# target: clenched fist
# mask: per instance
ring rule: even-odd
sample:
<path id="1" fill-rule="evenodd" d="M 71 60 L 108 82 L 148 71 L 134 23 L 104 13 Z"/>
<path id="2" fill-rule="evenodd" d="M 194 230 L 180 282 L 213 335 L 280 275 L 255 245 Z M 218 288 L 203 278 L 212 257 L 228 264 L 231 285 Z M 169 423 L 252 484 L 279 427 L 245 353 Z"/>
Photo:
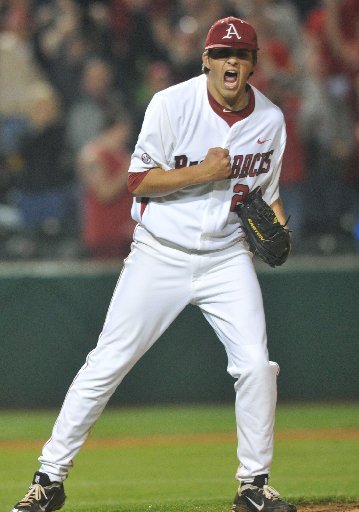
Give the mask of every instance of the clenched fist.
<path id="1" fill-rule="evenodd" d="M 231 173 L 231 169 L 230 158 L 228 149 L 217 147 L 209 149 L 205 158 L 201 164 L 199 164 L 199 169 L 202 174 L 205 181 L 213 181 L 227 179 Z"/>

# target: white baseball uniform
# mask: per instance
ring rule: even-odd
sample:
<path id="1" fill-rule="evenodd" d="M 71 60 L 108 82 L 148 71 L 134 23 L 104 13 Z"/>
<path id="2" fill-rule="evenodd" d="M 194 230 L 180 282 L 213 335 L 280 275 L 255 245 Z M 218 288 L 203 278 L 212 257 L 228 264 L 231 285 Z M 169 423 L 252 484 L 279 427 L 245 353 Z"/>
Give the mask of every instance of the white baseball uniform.
<path id="1" fill-rule="evenodd" d="M 42 450 L 40 471 L 47 472 L 53 480 L 64 480 L 91 427 L 98 418 L 113 392 L 140 357 L 146 352 L 187 305 L 193 304 L 199 307 L 224 346 L 228 357 L 228 371 L 235 379 L 239 466 L 236 477 L 243 480 L 268 472 L 272 461 L 277 365 L 268 360 L 266 329 L 261 292 L 253 265 L 234 207 L 253 189 L 261 187 L 264 199 L 271 205 L 279 196 L 278 183 L 286 136 L 283 116 L 280 110 L 255 88 L 251 86 L 249 105 L 239 113 L 228 112 L 207 93 L 207 77 L 203 75 L 157 93 L 149 104 L 131 163 L 130 172 L 143 172 L 157 166 L 167 170 L 193 165 L 204 159 L 210 147 L 227 147 L 231 156 L 232 173 L 229 179 L 194 186 L 153 198 L 134 198 L 132 214 L 137 223 L 132 249 L 123 266 L 96 348 L 92 351 L 70 387 L 50 438 Z"/>

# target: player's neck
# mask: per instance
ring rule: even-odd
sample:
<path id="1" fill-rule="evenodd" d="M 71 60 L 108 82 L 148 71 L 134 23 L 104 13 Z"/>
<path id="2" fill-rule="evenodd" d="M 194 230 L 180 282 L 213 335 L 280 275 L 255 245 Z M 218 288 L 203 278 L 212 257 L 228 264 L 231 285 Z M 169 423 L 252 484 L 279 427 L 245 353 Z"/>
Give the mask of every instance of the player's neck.
<path id="1" fill-rule="evenodd" d="M 246 87 L 242 94 L 236 97 L 233 101 L 220 95 L 216 90 L 209 87 L 209 91 L 212 96 L 223 108 L 233 112 L 239 112 L 243 110 L 247 107 L 249 103 L 250 97 L 249 87 Z"/>

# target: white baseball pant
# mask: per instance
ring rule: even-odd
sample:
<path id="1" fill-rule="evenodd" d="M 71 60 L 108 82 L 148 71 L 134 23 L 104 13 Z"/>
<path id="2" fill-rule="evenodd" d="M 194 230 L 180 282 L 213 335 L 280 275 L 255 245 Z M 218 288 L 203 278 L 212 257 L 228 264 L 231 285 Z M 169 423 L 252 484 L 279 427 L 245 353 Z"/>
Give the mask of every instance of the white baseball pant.
<path id="1" fill-rule="evenodd" d="M 45 445 L 39 460 L 41 464 L 40 471 L 48 473 L 52 480 L 64 480 L 73 464 L 73 460 L 85 441 L 91 428 L 96 421 L 119 384 L 135 364 L 154 343 L 189 303 L 198 306 L 224 346 L 228 359 L 227 372 L 237 380 L 234 385 L 236 396 L 235 407 L 238 438 L 238 456 L 240 464 L 235 478 L 244 479 L 269 472 L 272 460 L 274 420 L 276 401 L 276 379 L 278 364 L 268 361 L 266 329 L 261 292 L 251 256 L 241 242 L 224 250 L 204 253 L 184 251 L 162 245 L 147 233 L 141 242 L 135 241 L 118 280 L 96 348 L 91 351 L 69 389 L 49 440 Z"/>

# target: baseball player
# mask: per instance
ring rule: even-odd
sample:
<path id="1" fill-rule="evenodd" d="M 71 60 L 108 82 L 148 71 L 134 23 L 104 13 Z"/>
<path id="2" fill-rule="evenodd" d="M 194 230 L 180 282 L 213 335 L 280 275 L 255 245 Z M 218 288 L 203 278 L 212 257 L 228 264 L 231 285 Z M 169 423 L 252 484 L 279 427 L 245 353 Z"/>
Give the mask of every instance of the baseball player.
<path id="1" fill-rule="evenodd" d="M 129 371 L 188 304 L 197 305 L 221 341 L 228 357 L 228 372 L 234 379 L 239 465 L 236 476 L 240 483 L 231 511 L 296 512 L 296 507 L 286 502 L 268 483 L 272 458 L 278 365 L 268 359 L 266 328 L 261 292 L 249 249 L 235 209 L 252 190 L 260 188 L 266 202 L 271 205 L 280 223 L 285 225 L 285 215 L 279 195 L 278 184 L 286 136 L 283 116 L 280 110 L 247 82 L 255 68 L 258 46 L 255 28 L 241 19 L 229 17 L 218 21 L 209 29 L 202 58 L 204 72 L 199 76 L 156 93 L 148 106 L 129 169 L 129 188 L 134 196 L 132 215 L 137 222 L 131 251 L 124 263 L 96 348 L 90 353 L 69 389 L 49 440 L 45 445 L 39 458 L 40 466 L 25 497 L 13 507 L 12 512 L 55 511 L 65 503 L 64 481 L 92 426 L 100 415 L 114 391 Z"/>

